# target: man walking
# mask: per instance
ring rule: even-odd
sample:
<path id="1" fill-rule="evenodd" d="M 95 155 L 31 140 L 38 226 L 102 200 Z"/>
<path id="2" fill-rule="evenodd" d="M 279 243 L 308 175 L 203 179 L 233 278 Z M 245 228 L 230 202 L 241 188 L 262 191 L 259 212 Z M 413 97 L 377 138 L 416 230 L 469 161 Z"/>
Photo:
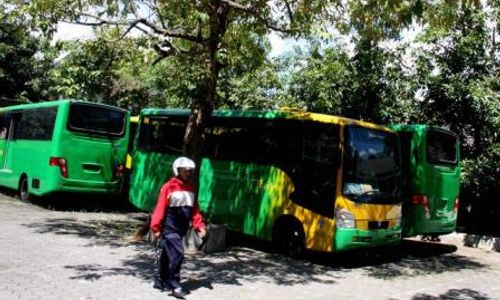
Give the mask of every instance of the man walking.
<path id="1" fill-rule="evenodd" d="M 177 298 L 184 299 L 185 293 L 182 289 L 180 283 L 180 272 L 182 263 L 184 259 L 184 251 L 182 239 L 188 231 L 190 221 L 194 228 L 202 238 L 206 235 L 205 225 L 201 214 L 199 208 L 198 202 L 196 198 L 194 185 L 192 181 L 192 177 L 195 168 L 195 164 L 191 159 L 184 157 L 179 157 L 173 163 L 173 167 L 174 176 L 161 187 L 156 206 L 152 218 L 150 227 L 158 241 L 157 252 L 154 275 L 154 287 L 163 290 L 171 291 L 173 296 Z"/>

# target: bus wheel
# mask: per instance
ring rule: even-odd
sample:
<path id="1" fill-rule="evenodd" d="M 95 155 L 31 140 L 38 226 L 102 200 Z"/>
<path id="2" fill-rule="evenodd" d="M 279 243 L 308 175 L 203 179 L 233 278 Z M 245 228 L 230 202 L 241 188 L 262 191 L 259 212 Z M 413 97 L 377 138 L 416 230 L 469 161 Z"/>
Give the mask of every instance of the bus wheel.
<path id="1" fill-rule="evenodd" d="M 27 176 L 23 175 L 20 180 L 18 193 L 20 200 L 28 202 L 29 200 L 30 202 L 30 196 L 28 188 L 28 180 Z"/>
<path id="2" fill-rule="evenodd" d="M 305 236 L 303 230 L 299 224 L 287 222 L 281 222 L 281 224 L 277 224 L 273 233 L 273 241 L 278 251 L 283 254 L 290 257 L 298 258 L 304 253 L 305 249 Z"/>

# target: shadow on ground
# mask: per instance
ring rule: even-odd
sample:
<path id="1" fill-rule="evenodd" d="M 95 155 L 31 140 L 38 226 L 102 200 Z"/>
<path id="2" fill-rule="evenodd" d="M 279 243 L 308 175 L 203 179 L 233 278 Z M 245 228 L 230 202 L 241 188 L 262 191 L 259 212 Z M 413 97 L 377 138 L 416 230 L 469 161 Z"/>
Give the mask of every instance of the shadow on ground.
<path id="1" fill-rule="evenodd" d="M 401 277 L 410 277 L 460 271 L 467 269 L 476 269 L 485 268 L 486 266 L 465 256 L 454 253 L 456 246 L 444 244 L 437 244 L 414 241 L 404 241 L 400 246 L 380 252 L 375 252 L 376 258 L 372 261 L 373 265 L 366 267 L 367 275 L 381 279 L 389 279 Z"/>
<path id="2" fill-rule="evenodd" d="M 331 272 L 331 267 L 321 265 L 305 260 L 296 260 L 279 255 L 241 246 L 233 245 L 224 251 L 207 255 L 201 254 L 188 254 L 183 271 L 185 288 L 192 290 L 202 287 L 211 288 L 213 283 L 223 284 L 240 285 L 243 280 L 260 280 L 272 282 L 282 285 L 305 284 L 310 282 L 333 283 L 347 271 Z M 142 223 L 140 219 L 118 220 L 99 219 L 81 220 L 74 218 L 48 218 L 41 222 L 36 222 L 23 225 L 40 234 L 70 235 L 89 240 L 86 246 L 92 247 L 97 246 L 116 248 L 121 247 L 128 247 L 131 251 L 132 256 L 124 257 L 120 265 L 110 267 L 99 264 L 69 265 L 63 267 L 74 270 L 75 274 L 71 279 L 94 281 L 104 277 L 121 275 L 138 277 L 147 280 L 151 280 L 154 257 L 154 247 L 144 241 L 132 242 L 126 241 Z"/>
<path id="3" fill-rule="evenodd" d="M 137 209 L 130 204 L 125 198 L 112 195 L 88 193 L 55 193 L 45 197 L 36 197 L 31 200 L 32 203 L 36 205 L 49 210 L 62 211 L 93 212 L 137 212 Z"/>
<path id="4" fill-rule="evenodd" d="M 304 255 L 303 259 L 317 265 L 327 266 L 336 270 L 362 269 L 368 276 L 380 279 L 388 280 L 400 277 L 407 277 L 437 274 L 445 272 L 449 272 L 460 271 L 466 269 L 473 269 L 486 268 L 487 266 L 462 255 L 455 253 L 457 249 L 456 245 L 410 240 L 403 240 L 400 245 L 360 249 L 356 249 L 348 251 L 331 254 L 327 254 L 315 252 L 308 252 Z M 247 237 L 237 236 L 232 238 L 233 244 L 258 249 L 265 252 L 271 252 L 272 248 L 270 244 L 257 241 Z"/>
<path id="5" fill-rule="evenodd" d="M 138 213 L 130 213 L 126 219 L 119 219 L 106 218 L 106 215 L 98 216 L 94 219 L 82 220 L 77 217 L 71 218 L 48 218 L 43 221 L 22 225 L 34 229 L 36 233 L 45 234 L 49 233 L 59 235 L 72 235 L 89 240 L 87 246 L 91 247 L 95 246 L 122 247 L 132 244 L 131 240 L 136 230 L 142 225 L 145 215 Z M 136 242 L 135 244 L 140 244 Z"/>
<path id="6" fill-rule="evenodd" d="M 438 296 L 434 296 L 426 294 L 418 294 L 413 297 L 412 300 L 453 300 L 457 299 L 470 300 L 487 300 L 491 298 L 484 294 L 480 292 L 474 290 L 468 289 L 450 289 L 444 294 Z"/>
<path id="7" fill-rule="evenodd" d="M 252 249 L 235 247 L 225 251 L 208 255 L 198 254 L 188 254 L 182 270 L 182 278 L 183 286 L 188 292 L 203 287 L 211 289 L 214 284 L 235 285 L 241 285 L 249 281 L 258 281 L 284 285 L 307 284 L 312 282 L 330 284 L 335 284 L 337 279 L 344 277 L 348 271 L 333 271 L 328 267 L 314 264 L 310 262 L 295 260 L 278 255 L 266 253 Z M 154 255 L 152 247 L 141 247 L 141 252 L 130 258 L 124 259 L 121 266 L 113 267 L 106 267 L 98 264 L 90 265 L 68 265 L 64 268 L 75 270 L 76 275 L 71 279 L 93 281 L 109 276 L 123 275 L 136 277 L 146 280 L 152 281 Z"/>
<path id="8" fill-rule="evenodd" d="M 271 244 L 237 235 L 232 234 L 228 236 L 228 250 L 210 254 L 189 254 L 183 269 L 183 281 L 186 288 L 192 291 L 201 287 L 211 288 L 213 284 L 241 285 L 246 281 L 259 281 L 282 285 L 308 284 L 312 282 L 334 284 L 340 279 L 353 272 L 383 280 L 398 278 L 482 268 L 487 267 L 455 252 L 457 248 L 451 245 L 408 240 L 397 246 L 357 250 L 331 254 L 325 254 L 309 252 L 301 259 L 292 259 L 273 253 Z M 74 218 L 49 218 L 44 221 L 24 225 L 41 234 L 72 235 L 89 240 L 88 246 L 119 247 L 129 247 L 132 255 L 124 257 L 120 265 L 111 267 L 98 264 L 84 265 L 67 265 L 66 268 L 74 270 L 75 275 L 71 278 L 81 280 L 98 280 L 106 276 L 125 275 L 151 280 L 154 251 L 153 246 L 143 241 L 133 243 L 126 240 L 141 224 L 141 220 L 131 217 L 125 220 L 112 220 L 104 219 L 78 220 Z M 427 295 L 416 295 L 421 298 Z"/>

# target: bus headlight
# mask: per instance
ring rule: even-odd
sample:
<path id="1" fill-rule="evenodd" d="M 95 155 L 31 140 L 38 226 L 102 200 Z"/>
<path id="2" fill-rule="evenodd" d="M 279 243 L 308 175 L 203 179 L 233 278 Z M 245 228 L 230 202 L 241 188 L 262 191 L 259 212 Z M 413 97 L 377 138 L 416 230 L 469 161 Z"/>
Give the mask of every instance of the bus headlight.
<path id="1" fill-rule="evenodd" d="M 350 212 L 344 209 L 338 209 L 340 210 L 336 210 L 336 226 L 337 228 L 348 229 L 354 229 L 355 227 L 355 220 L 354 215 Z"/>

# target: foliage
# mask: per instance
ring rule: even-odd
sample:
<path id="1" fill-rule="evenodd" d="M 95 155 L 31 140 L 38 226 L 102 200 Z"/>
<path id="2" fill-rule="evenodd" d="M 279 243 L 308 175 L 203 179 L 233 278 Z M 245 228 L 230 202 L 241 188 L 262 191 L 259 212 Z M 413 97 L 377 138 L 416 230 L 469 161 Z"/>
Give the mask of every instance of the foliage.
<path id="1" fill-rule="evenodd" d="M 422 38 L 433 46 L 429 50 L 421 50 L 418 63 L 420 79 L 418 83 L 425 92 L 421 107 L 427 119 L 421 120 L 434 125 L 448 126 L 461 137 L 465 157 L 479 156 L 495 141 L 494 134 L 499 128 L 498 119 L 500 115 L 500 108 L 498 104 L 499 84 L 497 71 L 498 61 L 498 50 L 492 49 L 489 40 L 490 36 L 485 24 L 485 16 L 483 11 L 464 5 L 458 13 L 456 23 L 447 32 L 430 30 Z"/>
<path id="2" fill-rule="evenodd" d="M 45 73 L 51 65 L 52 53 L 48 51 L 50 47 L 45 39 L 41 37 L 37 37 L 29 31 L 26 20 L 16 18 L 4 7 L 0 3 L 0 97 L 8 98 L 27 101 L 38 101 L 43 96 L 43 92 L 45 85 Z"/>
<path id="3" fill-rule="evenodd" d="M 339 115 L 381 123 L 398 122 L 408 122 L 412 119 L 415 108 L 409 100 L 411 93 L 406 83 L 407 77 L 399 61 L 399 53 L 395 51 L 390 51 L 373 44 L 370 40 L 362 39 L 355 46 L 353 56 L 340 48 L 330 48 L 323 50 L 317 48 L 298 59 L 294 58 L 294 70 L 289 83 L 289 92 L 292 98 L 297 100 L 299 106 L 311 111 Z"/>
<path id="4" fill-rule="evenodd" d="M 232 65 L 233 69 L 221 75 L 226 76 L 235 72 L 238 76 L 237 60 L 245 62 L 244 67 L 252 59 L 257 59 L 257 64 L 263 62 L 262 55 L 245 56 L 246 52 L 257 54 L 262 37 L 271 30 L 290 36 L 303 36 L 308 34 L 320 18 L 332 17 L 335 23 L 335 13 L 329 13 L 342 6 L 341 1 L 279 1 L 251 0 L 232 1 L 228 0 L 170 1 L 140 1 L 68 0 L 56 2 L 45 0 L 36 0 L 28 2 L 20 0 L 10 0 L 11 4 L 18 6 L 21 13 L 29 13 L 32 17 L 33 23 L 38 25 L 44 32 L 51 34 L 57 21 L 63 20 L 97 26 L 116 26 L 122 28 L 124 36 L 134 30 L 141 32 L 148 36 L 158 54 L 156 62 L 173 55 L 188 72 L 183 77 L 189 77 L 194 87 L 190 105 L 192 109 L 192 115 L 186 131 L 184 152 L 198 159 L 203 138 L 202 131 L 206 119 L 217 104 L 218 95 L 226 102 L 231 101 L 230 86 L 238 87 L 232 76 L 226 78 L 223 89 L 218 88 L 221 70 Z M 370 28 L 366 32 L 378 32 L 373 28 L 380 28 L 384 32 L 396 25 L 407 24 L 414 12 L 419 13 L 419 5 L 413 6 L 404 1 L 402 6 L 393 1 L 386 1 L 380 9 L 373 0 L 366 7 L 351 0 L 347 5 L 353 13 L 352 28 Z M 265 83 L 270 86 L 258 92 L 262 96 L 270 95 L 277 81 L 270 76 L 264 76 L 272 80 Z M 382 18 L 367 18 L 365 14 L 359 15 L 360 10 L 369 10 L 372 17 L 379 13 L 383 13 Z M 390 21 L 394 16 L 404 16 L 394 22 Z M 241 45 L 258 45 L 252 49 Z M 264 102 L 258 100 L 259 105 L 268 105 Z M 255 43 L 247 43 L 248 39 Z"/>
<path id="5" fill-rule="evenodd" d="M 402 29 L 406 28 L 411 25 L 416 19 L 420 19 L 423 15 L 426 3 L 424 0 L 409 1 L 375 0 L 359 1 L 351 0 L 347 2 L 349 17 L 346 22 L 340 22 L 338 27 L 342 32 L 347 33 L 352 30 L 360 37 L 367 39 L 376 43 L 387 38 L 392 39 L 399 37 Z"/>
<path id="6" fill-rule="evenodd" d="M 204 72 L 197 66 L 190 64 L 181 57 L 175 57 L 153 64 L 156 55 L 149 41 L 143 38 L 135 38 L 117 39 L 117 32 L 111 30 L 97 33 L 96 38 L 88 41 L 73 41 L 63 43 L 62 51 L 66 55 L 59 57 L 57 66 L 49 72 L 50 85 L 47 91 L 50 98 L 77 98 L 108 103 L 131 109 L 135 115 L 143 107 L 184 107 L 196 97 L 197 82 Z M 276 75 L 278 66 L 267 60 L 266 55 L 270 46 L 267 43 L 249 35 L 239 34 L 234 39 L 227 53 L 227 63 L 221 74 L 221 84 L 218 88 L 217 101 L 219 107 L 232 108 L 253 108 L 274 107 L 275 103 L 273 91 L 278 90 L 279 80 Z M 246 54 L 241 56 L 234 52 L 243 50 Z M 233 38 L 228 34 L 227 39 Z"/>

